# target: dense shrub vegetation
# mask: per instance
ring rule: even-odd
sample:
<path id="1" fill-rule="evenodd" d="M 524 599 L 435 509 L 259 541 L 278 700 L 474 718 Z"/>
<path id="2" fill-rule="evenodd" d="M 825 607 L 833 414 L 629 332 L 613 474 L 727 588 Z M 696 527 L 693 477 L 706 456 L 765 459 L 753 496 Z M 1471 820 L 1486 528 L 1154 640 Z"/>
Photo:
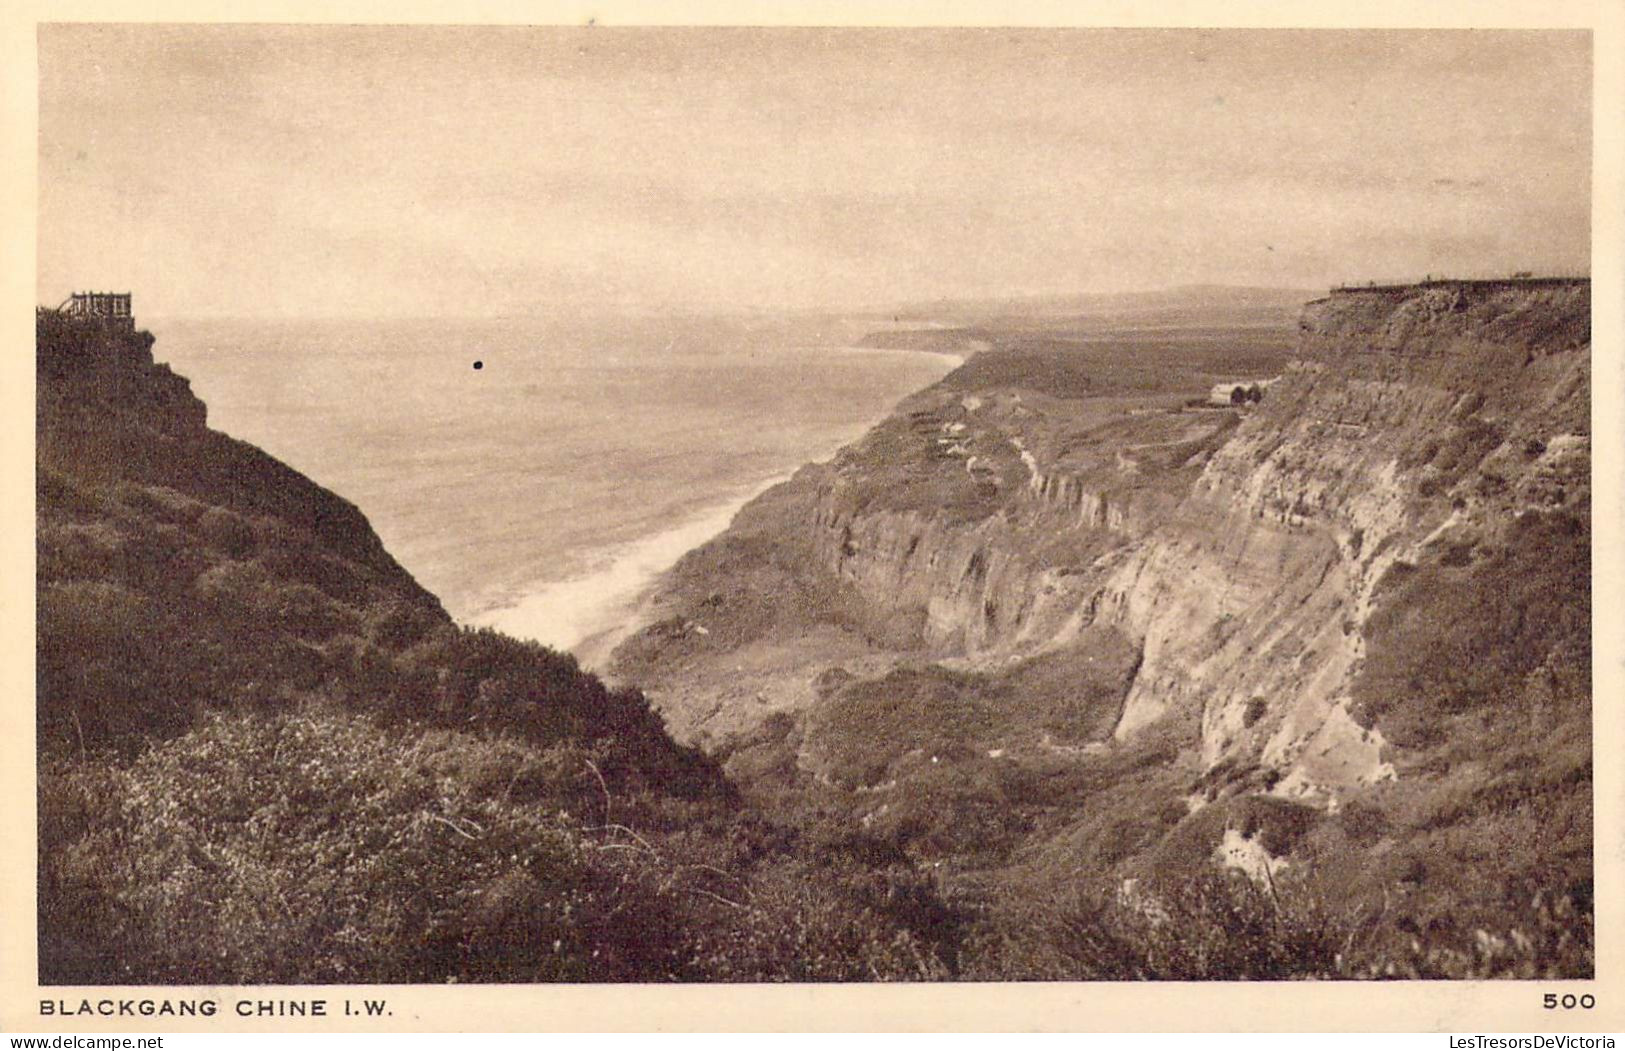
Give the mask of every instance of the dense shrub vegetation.
<path id="1" fill-rule="evenodd" d="M 568 742 L 539 748 L 477 731 L 384 730 L 370 719 L 307 704 L 296 712 L 210 714 L 193 730 L 124 765 L 57 755 L 41 773 L 42 838 L 53 846 L 41 859 L 42 953 L 52 982 L 602 981 L 623 980 L 923 977 L 948 974 L 929 936 L 913 929 L 932 906 L 932 891 L 893 859 L 898 872 L 837 857 L 810 861 L 790 838 L 755 859 L 736 850 L 753 831 L 724 805 L 679 801 L 654 789 L 630 789 L 600 776 L 605 753 Z"/>

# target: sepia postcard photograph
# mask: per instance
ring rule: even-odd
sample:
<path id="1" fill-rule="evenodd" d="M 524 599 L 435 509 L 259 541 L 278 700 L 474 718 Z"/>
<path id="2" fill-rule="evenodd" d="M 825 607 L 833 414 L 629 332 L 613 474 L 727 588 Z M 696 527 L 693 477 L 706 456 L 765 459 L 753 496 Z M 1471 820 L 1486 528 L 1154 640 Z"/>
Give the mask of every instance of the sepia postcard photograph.
<path id="1" fill-rule="evenodd" d="M 1312 7 L 1239 24 L 1060 24 L 1060 18 L 894 19 L 642 16 L 627 5 L 471 24 L 452 7 L 405 19 L 42 14 L 20 33 L 24 187 L 8 498 L 15 521 L 7 783 L 6 1030 L 555 1028 L 570 1010 L 613 1028 L 645 1001 L 705 1014 L 747 982 L 760 1028 L 944 1024 L 990 1002 L 1029 1029 L 1097 1025 L 1042 1003 L 1108 1003 L 1119 1028 L 1215 1028 L 1177 1005 L 1228 997 L 1228 1028 L 1272 1028 L 1265 991 L 1307 1030 L 1324 995 L 1326 1028 L 1582 1030 L 1618 1022 L 1619 779 L 1593 785 L 1620 757 L 1616 655 L 1593 623 L 1611 551 L 1593 544 L 1593 443 L 1617 442 L 1619 227 L 1597 243 L 1593 220 L 1618 209 L 1617 116 L 1593 87 L 1621 56 L 1590 5 L 1548 23 L 1446 6 L 1438 25 L 1331 25 Z M 1618 538 L 1618 449 L 1598 449 L 1598 530 Z M 1594 309 L 1607 371 L 1592 384 Z"/>

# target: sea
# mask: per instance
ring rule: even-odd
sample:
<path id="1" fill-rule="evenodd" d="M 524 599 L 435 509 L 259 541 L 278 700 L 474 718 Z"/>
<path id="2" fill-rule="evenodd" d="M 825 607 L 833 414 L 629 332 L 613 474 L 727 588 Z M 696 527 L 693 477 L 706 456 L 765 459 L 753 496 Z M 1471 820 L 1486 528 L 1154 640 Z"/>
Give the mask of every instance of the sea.
<path id="1" fill-rule="evenodd" d="M 900 398 L 941 378 L 959 362 L 953 355 L 859 348 L 863 333 L 887 326 L 858 317 L 576 317 L 361 321 L 143 320 L 156 337 L 155 357 L 182 374 L 208 406 L 210 426 L 253 443 L 359 506 L 396 559 L 463 624 L 488 626 L 576 653 L 590 668 L 635 625 L 649 588 L 680 556 L 723 530 L 744 502 L 807 462 L 825 459 L 888 413 Z"/>

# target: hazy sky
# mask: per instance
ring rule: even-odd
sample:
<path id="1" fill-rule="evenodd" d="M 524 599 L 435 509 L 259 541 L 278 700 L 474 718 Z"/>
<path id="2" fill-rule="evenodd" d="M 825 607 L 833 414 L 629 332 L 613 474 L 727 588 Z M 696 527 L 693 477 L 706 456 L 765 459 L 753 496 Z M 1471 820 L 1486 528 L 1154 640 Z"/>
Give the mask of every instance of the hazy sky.
<path id="1" fill-rule="evenodd" d="M 40 299 L 53 304 L 75 288 L 135 290 L 139 313 L 193 315 L 408 315 L 543 312 L 567 306 L 850 306 L 929 297 L 1142 289 L 1197 282 L 1315 287 L 1343 279 L 1588 266 L 1591 125 L 1589 33 L 1505 32 L 847 30 L 52 26 L 40 29 Z"/>

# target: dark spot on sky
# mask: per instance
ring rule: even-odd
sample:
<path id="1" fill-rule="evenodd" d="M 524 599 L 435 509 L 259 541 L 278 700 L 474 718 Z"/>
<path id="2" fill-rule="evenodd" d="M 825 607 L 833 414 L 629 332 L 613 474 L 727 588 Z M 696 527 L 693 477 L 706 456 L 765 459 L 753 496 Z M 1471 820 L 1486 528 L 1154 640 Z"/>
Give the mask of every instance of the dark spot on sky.
<path id="1" fill-rule="evenodd" d="M 476 370 L 481 370 L 483 367 L 483 361 L 477 360 L 473 362 L 473 368 Z"/>

